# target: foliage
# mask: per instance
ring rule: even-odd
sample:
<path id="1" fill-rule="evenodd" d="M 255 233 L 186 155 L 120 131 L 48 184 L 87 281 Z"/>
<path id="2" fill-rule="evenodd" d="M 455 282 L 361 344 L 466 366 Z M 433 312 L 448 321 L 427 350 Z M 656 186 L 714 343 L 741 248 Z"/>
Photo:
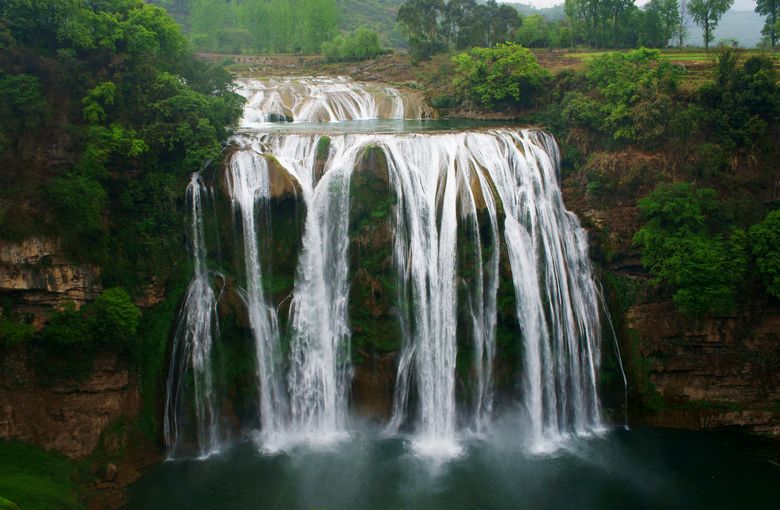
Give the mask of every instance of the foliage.
<path id="1" fill-rule="evenodd" d="M 382 49 L 379 36 L 375 31 L 362 26 L 352 33 L 345 35 L 338 35 L 332 40 L 327 42 L 322 45 L 322 52 L 329 62 L 350 61 L 361 61 L 375 58 L 382 53 Z"/>
<path id="2" fill-rule="evenodd" d="M 8 347 L 26 342 L 33 337 L 35 331 L 34 326 L 16 320 L 10 319 L 0 318 L 0 347 Z"/>
<path id="3" fill-rule="evenodd" d="M 409 39 L 409 49 L 413 58 L 427 58 L 436 53 L 452 48 L 460 50 L 478 46 L 487 47 L 512 40 L 515 31 L 521 23 L 517 10 L 508 5 L 499 5 L 495 0 L 479 3 L 475 0 L 409 0 L 399 9 L 398 20 Z"/>
<path id="4" fill-rule="evenodd" d="M 586 75 L 589 83 L 596 92 L 595 96 L 577 92 L 569 93 L 564 102 L 563 115 L 569 122 L 605 133 L 617 142 L 638 142 L 649 145 L 659 142 L 667 135 L 674 110 L 671 97 L 676 88 L 682 69 L 661 58 L 659 51 L 642 48 L 624 53 L 609 53 L 594 59 L 589 66 Z"/>
<path id="5" fill-rule="evenodd" d="M 700 101 L 704 108 L 701 121 L 708 134 L 730 152 L 738 148 L 755 146 L 773 135 L 769 125 L 777 122 L 780 111 L 780 89 L 770 56 L 751 56 L 740 68 L 738 62 L 739 54 L 732 48 L 721 48 L 714 74 L 715 78 L 714 82 L 703 86 L 699 91 Z"/>
<path id="6" fill-rule="evenodd" d="M 756 264 L 766 286 L 767 293 L 780 299 L 780 210 L 776 210 L 769 213 L 763 221 L 751 227 L 749 231 L 749 237 L 752 254 L 755 258 Z"/>
<path id="7" fill-rule="evenodd" d="M 66 457 L 55 453 L 47 452 L 38 447 L 13 441 L 0 441 L 0 495 L 0 508 L 10 510 L 16 506 L 4 505 L 3 497 L 14 502 L 20 508 L 26 510 L 79 510 L 83 508 L 77 497 L 77 488 L 72 479 L 76 469 Z"/>
<path id="8" fill-rule="evenodd" d="M 318 52 L 322 44 L 334 36 L 338 28 L 339 12 L 336 0 L 227 0 L 223 1 L 205 0 L 191 0 L 185 12 L 191 30 L 191 40 L 196 47 L 203 50 L 236 53 L 246 51 L 312 53 Z"/>
<path id="9" fill-rule="evenodd" d="M 141 313 L 137 306 L 133 303 L 125 290 L 120 288 L 106 289 L 92 304 L 83 307 L 78 311 L 72 303 L 62 310 L 53 314 L 45 326 L 37 335 L 44 346 L 63 347 L 95 343 L 95 342 L 126 344 L 136 333 Z"/>
<path id="10" fill-rule="evenodd" d="M 535 96 L 550 77 L 549 72 L 540 66 L 530 50 L 514 43 L 503 43 L 491 48 L 475 48 L 470 51 L 459 54 L 453 58 L 456 68 L 455 86 L 484 105 L 494 107 L 513 102 L 524 104 L 531 104 Z"/>
<path id="11" fill-rule="evenodd" d="M 702 28 L 705 48 L 709 49 L 709 44 L 714 38 L 713 33 L 724 13 L 730 9 L 735 0 L 688 0 L 687 5 L 688 11 L 694 22 Z"/>
<path id="12" fill-rule="evenodd" d="M 133 303 L 125 290 L 121 288 L 112 288 L 104 291 L 91 305 L 92 311 L 95 315 L 95 331 L 100 339 L 125 342 L 135 335 L 141 315 L 140 309 Z"/>
<path id="13" fill-rule="evenodd" d="M 168 228 L 152 233 L 157 226 L 169 227 L 177 221 L 178 178 L 221 156 L 221 146 L 240 116 L 244 98 L 234 93 L 230 74 L 195 59 L 177 24 L 161 9 L 139 0 L 103 0 L 96 2 L 10 0 L 0 3 L 0 18 L 13 21 L 0 25 L 0 87 L 2 124 L 0 158 L 6 170 L 3 174 L 3 212 L 0 222 L 2 235 L 14 235 L 13 223 L 25 220 L 25 233 L 55 234 L 63 239 L 67 254 L 76 259 L 107 265 L 109 249 L 121 260 L 133 259 L 107 272 L 109 283 L 119 283 L 135 293 L 139 281 L 148 281 L 152 276 L 164 277 L 171 267 L 178 236 Z M 136 210 L 124 206 L 134 198 Z M 53 154 L 42 158 L 29 155 Z"/>
<path id="14" fill-rule="evenodd" d="M 638 205 L 646 222 L 633 239 L 642 249 L 642 263 L 656 278 L 656 283 L 666 283 L 674 289 L 673 300 L 682 312 L 689 315 L 699 315 L 707 313 L 727 313 L 735 307 L 738 290 L 743 280 L 747 263 L 746 248 L 746 237 L 744 231 L 732 227 L 725 235 L 713 230 L 712 218 L 718 206 L 714 189 L 698 189 L 687 183 L 667 185 L 662 184 L 647 197 L 640 200 Z"/>

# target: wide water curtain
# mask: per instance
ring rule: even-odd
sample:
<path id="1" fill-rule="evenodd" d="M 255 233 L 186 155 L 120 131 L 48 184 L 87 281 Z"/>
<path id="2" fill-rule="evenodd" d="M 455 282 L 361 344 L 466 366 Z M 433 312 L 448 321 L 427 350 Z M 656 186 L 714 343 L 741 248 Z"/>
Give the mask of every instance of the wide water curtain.
<path id="1" fill-rule="evenodd" d="M 497 412 L 496 368 L 514 368 L 515 385 L 503 378 L 501 391 L 511 391 L 522 405 L 517 430 L 531 450 L 553 449 L 560 439 L 601 429 L 602 421 L 597 387 L 600 353 L 599 296 L 588 257 L 587 235 L 574 216 L 565 210 L 558 181 L 559 152 L 553 137 L 540 131 L 506 129 L 453 133 L 345 134 L 285 134 L 266 126 L 235 136 L 219 189 L 233 211 L 233 248 L 224 267 L 232 303 L 247 309 L 239 327 L 253 345 L 257 391 L 243 404 L 242 427 L 259 429 L 254 437 L 263 451 L 274 452 L 305 443 L 331 442 L 347 435 L 354 361 L 375 355 L 352 347 L 353 335 L 364 345 L 374 345 L 366 335 L 389 335 L 380 351 L 398 343 L 392 415 L 385 429 L 390 433 L 413 431 L 412 447 L 422 455 L 451 457 L 459 452 L 460 430 L 489 434 Z M 207 269 L 203 214 L 204 183 L 196 173 L 188 187 L 194 274 L 182 310 L 170 365 L 165 431 L 172 456 L 186 442 L 203 457 L 218 449 L 221 436 L 219 410 L 227 395 L 216 395 L 213 347 L 218 331 L 213 273 Z M 413 99 L 392 88 L 357 84 L 345 79 L 242 80 L 242 90 L 248 98 L 247 125 L 269 121 L 271 115 L 316 121 L 350 120 L 380 116 L 422 116 Z M 387 313 L 359 304 L 365 289 L 384 295 Z M 371 266 L 360 265 L 371 258 L 382 261 Z"/>
<path id="2" fill-rule="evenodd" d="M 202 458 L 218 451 L 220 439 L 217 399 L 215 392 L 211 352 L 215 338 L 219 331 L 216 310 L 217 299 L 211 285 L 207 262 L 203 202 L 208 190 L 202 182 L 199 173 L 194 173 L 187 188 L 187 200 L 190 207 L 190 241 L 194 275 L 187 289 L 172 347 L 165 404 L 164 425 L 165 441 L 171 458 L 177 454 L 182 442 L 195 444 L 183 445 L 187 451 L 195 450 Z M 194 437 L 187 437 L 186 430 L 194 430 Z"/>

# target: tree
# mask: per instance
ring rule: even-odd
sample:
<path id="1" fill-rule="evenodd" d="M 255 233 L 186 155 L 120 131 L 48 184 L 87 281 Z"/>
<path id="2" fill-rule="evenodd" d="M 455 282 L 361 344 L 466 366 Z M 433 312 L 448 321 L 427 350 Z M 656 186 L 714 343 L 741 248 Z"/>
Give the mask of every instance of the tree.
<path id="1" fill-rule="evenodd" d="M 397 18 L 409 38 L 410 51 L 413 57 L 420 58 L 427 58 L 443 48 L 444 44 L 439 28 L 439 20 L 443 16 L 445 7 L 444 0 L 408 0 L 399 10 Z"/>
<path id="2" fill-rule="evenodd" d="M 688 0 L 688 9 L 695 23 L 701 27 L 704 31 L 703 38 L 704 36 L 705 49 L 709 49 L 709 43 L 714 39 L 713 32 L 724 13 L 730 9 L 735 0 Z"/>
<path id="3" fill-rule="evenodd" d="M 778 40 L 778 29 L 780 26 L 780 0 L 757 0 L 755 12 L 768 17 L 762 30 L 762 34 L 768 38 L 772 48 L 774 48 Z"/>
<path id="4" fill-rule="evenodd" d="M 780 210 L 776 210 L 769 213 L 763 221 L 750 228 L 749 235 L 751 249 L 756 261 L 757 266 L 766 286 L 766 292 L 780 299 Z"/>
<path id="5" fill-rule="evenodd" d="M 514 103 L 531 104 L 535 95 L 549 79 L 549 72 L 540 66 L 531 51 L 515 43 L 501 43 L 492 48 L 474 48 L 469 52 L 462 53 L 452 58 L 455 64 L 457 77 L 454 86 L 486 106 L 495 107 Z"/>
<path id="6" fill-rule="evenodd" d="M 677 0 L 662 0 L 660 12 L 660 17 L 663 29 L 663 46 L 668 47 L 670 42 L 676 33 L 680 22 L 680 2 Z"/>
<path id="7" fill-rule="evenodd" d="M 668 185 L 662 184 L 647 197 L 640 200 L 638 206 L 646 222 L 636 235 L 634 241 L 642 247 L 642 263 L 656 278 L 656 283 L 665 283 L 673 288 L 673 301 L 682 312 L 688 315 L 699 315 L 709 313 L 727 313 L 735 307 L 747 264 L 746 247 L 746 236 L 743 230 L 732 229 L 724 234 L 716 231 L 713 227 L 711 218 L 719 208 L 715 192 L 711 189 L 698 189 L 686 182 Z"/>
<path id="8" fill-rule="evenodd" d="M 675 34 L 678 40 L 678 45 L 681 49 L 683 45 L 687 36 L 686 20 L 688 15 L 687 10 L 687 4 L 686 0 L 681 0 L 679 3 L 679 13 L 678 22 Z"/>

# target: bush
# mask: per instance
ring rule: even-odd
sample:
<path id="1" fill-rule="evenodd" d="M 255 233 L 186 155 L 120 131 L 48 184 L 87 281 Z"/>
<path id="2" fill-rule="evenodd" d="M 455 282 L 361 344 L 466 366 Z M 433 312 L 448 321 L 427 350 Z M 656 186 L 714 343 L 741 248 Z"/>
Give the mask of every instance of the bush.
<path id="1" fill-rule="evenodd" d="M 0 347 L 8 347 L 25 342 L 32 338 L 35 332 L 35 328 L 31 325 L 12 320 L 4 319 L 0 319 Z"/>
<path id="2" fill-rule="evenodd" d="M 668 185 L 662 184 L 647 197 L 639 201 L 639 207 L 646 222 L 633 239 L 642 247 L 642 263 L 656 278 L 655 283 L 666 283 L 674 289 L 673 299 L 679 310 L 688 315 L 699 315 L 707 313 L 727 313 L 735 307 L 738 290 L 742 283 L 747 264 L 746 249 L 746 236 L 743 230 L 734 228 L 723 234 L 714 231 L 711 218 L 718 206 L 714 191 L 710 189 L 697 189 L 686 183 Z"/>
<path id="3" fill-rule="evenodd" d="M 58 347 L 91 344 L 98 342 L 125 342 L 135 336 L 141 315 L 140 309 L 131 301 L 127 292 L 121 288 L 106 289 L 93 303 L 77 310 L 72 302 L 61 311 L 54 313 L 38 335 L 44 346 Z"/>
<path id="4" fill-rule="evenodd" d="M 95 301 L 92 305 L 92 311 L 95 317 L 95 334 L 101 341 L 126 341 L 135 335 L 141 315 L 141 311 L 131 300 L 127 292 L 121 288 L 112 288 L 104 291 Z"/>
<path id="5" fill-rule="evenodd" d="M 338 35 L 328 42 L 325 42 L 322 46 L 322 51 L 328 62 L 357 61 L 372 59 L 380 55 L 383 51 L 381 45 L 379 36 L 376 31 L 366 28 L 358 28 L 357 30 L 347 35 Z"/>
<path id="6" fill-rule="evenodd" d="M 769 213 L 763 221 L 750 228 L 749 235 L 752 253 L 756 260 L 756 264 L 766 286 L 767 293 L 780 299 L 780 210 L 776 210 Z"/>
<path id="7" fill-rule="evenodd" d="M 531 51 L 515 43 L 501 43 L 492 48 L 475 48 L 470 51 L 458 54 L 453 59 L 457 76 L 454 83 L 456 88 L 488 107 L 495 107 L 516 103 L 524 105 L 530 105 L 550 77 L 549 72 L 540 66 Z"/>
<path id="8" fill-rule="evenodd" d="M 102 221 L 102 215 L 107 203 L 107 193 L 99 182 L 91 178 L 71 173 L 54 179 L 48 187 L 46 192 L 56 216 L 56 221 L 59 226 L 70 252 L 92 260 L 100 257 L 95 255 L 102 243 L 104 233 Z"/>
<path id="9" fill-rule="evenodd" d="M 571 123 L 599 131 L 618 142 L 637 142 L 647 146 L 661 142 L 666 138 L 676 112 L 672 99 L 682 68 L 662 59 L 659 51 L 642 48 L 634 51 L 609 53 L 598 57 L 589 65 L 586 77 L 595 94 L 570 93 L 565 100 L 564 116 Z"/>

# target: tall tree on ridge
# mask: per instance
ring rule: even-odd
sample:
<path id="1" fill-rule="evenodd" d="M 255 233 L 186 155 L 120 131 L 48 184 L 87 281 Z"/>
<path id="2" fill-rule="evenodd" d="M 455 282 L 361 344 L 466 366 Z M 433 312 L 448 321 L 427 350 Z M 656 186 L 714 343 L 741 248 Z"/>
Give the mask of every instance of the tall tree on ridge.
<path id="1" fill-rule="evenodd" d="M 695 23 L 704 29 L 704 37 L 705 49 L 709 50 L 709 44 L 713 39 L 712 33 L 717 26 L 724 13 L 730 9 L 735 0 L 689 0 L 688 4 L 688 8 Z"/>
<path id="2" fill-rule="evenodd" d="M 761 33 L 769 39 L 771 47 L 774 48 L 778 41 L 778 31 L 780 28 L 780 0 L 757 0 L 755 12 L 761 15 L 767 16 L 767 19 Z"/>

